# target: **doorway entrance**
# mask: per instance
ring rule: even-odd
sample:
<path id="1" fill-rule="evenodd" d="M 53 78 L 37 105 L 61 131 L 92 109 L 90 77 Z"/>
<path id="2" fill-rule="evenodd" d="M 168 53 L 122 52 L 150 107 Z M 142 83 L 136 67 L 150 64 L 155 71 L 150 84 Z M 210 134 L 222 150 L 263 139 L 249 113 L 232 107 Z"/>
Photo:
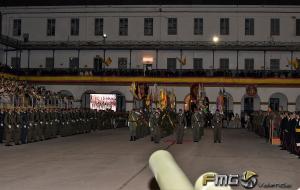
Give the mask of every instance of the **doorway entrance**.
<path id="1" fill-rule="evenodd" d="M 278 112 L 279 110 L 280 104 L 279 106 L 280 100 L 279 98 L 270 98 L 270 105 L 269 105 L 272 110 L 273 111 L 274 111 Z"/>
<path id="2" fill-rule="evenodd" d="M 244 112 L 248 114 L 252 113 L 254 110 L 254 98 L 252 97 L 245 97 L 244 100 Z"/>

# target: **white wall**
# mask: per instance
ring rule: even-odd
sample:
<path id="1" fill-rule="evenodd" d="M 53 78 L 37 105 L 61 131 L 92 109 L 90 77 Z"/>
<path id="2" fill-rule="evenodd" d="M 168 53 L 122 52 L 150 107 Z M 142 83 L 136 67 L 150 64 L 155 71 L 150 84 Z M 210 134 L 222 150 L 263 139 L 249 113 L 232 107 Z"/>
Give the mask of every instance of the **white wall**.
<path id="1" fill-rule="evenodd" d="M 48 7 L 44 8 L 34 7 L 0 7 L 3 17 L 3 34 L 12 36 L 12 27 L 13 19 L 22 18 L 22 33 L 29 33 L 31 41 L 50 41 L 54 40 L 59 41 L 73 40 L 88 41 L 95 41 L 102 40 L 102 38 L 94 35 L 94 19 L 99 17 L 104 18 L 104 32 L 108 34 L 108 40 L 120 40 L 153 41 L 157 40 L 168 41 L 211 41 L 213 35 L 219 35 L 220 29 L 220 18 L 230 18 L 230 35 L 219 36 L 222 41 L 270 41 L 270 18 L 280 18 L 280 36 L 273 36 L 272 40 L 277 41 L 300 41 L 300 36 L 295 36 L 295 18 L 300 18 L 300 6 L 238 6 L 203 6 L 199 5 L 171 6 L 166 5 L 164 6 L 74 6 Z M 150 17 L 154 18 L 154 36 L 144 36 L 144 17 Z M 178 35 L 167 35 L 167 23 L 169 17 L 174 17 L 178 19 Z M 244 22 L 245 18 L 255 18 L 255 36 L 245 36 L 245 26 Z M 53 37 L 46 37 L 46 26 L 48 18 L 56 18 L 56 35 Z M 204 19 L 204 31 L 203 35 L 194 35 L 193 30 L 194 26 L 193 19 L 197 17 Z M 80 27 L 79 36 L 70 36 L 70 18 L 80 18 Z M 119 18 L 123 17 L 128 18 L 128 36 L 119 36 Z"/>
<path id="2" fill-rule="evenodd" d="M 103 57 L 104 52 L 102 51 L 104 50 L 80 50 L 79 61 L 79 67 L 82 68 L 93 68 L 94 66 L 94 59 L 97 55 L 101 57 Z"/>

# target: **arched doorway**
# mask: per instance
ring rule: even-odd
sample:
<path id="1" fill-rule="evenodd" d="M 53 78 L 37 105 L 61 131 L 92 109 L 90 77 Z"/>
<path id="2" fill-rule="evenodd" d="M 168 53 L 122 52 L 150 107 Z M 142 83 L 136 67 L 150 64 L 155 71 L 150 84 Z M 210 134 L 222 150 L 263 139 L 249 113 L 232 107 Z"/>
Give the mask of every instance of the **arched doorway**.
<path id="1" fill-rule="evenodd" d="M 250 114 L 255 111 L 259 111 L 260 109 L 260 103 L 261 101 L 259 96 L 258 95 L 252 96 L 250 96 L 246 94 L 242 97 L 241 102 L 241 112 L 244 113 Z"/>
<path id="2" fill-rule="evenodd" d="M 184 112 L 186 112 L 190 110 L 191 97 L 190 94 L 187 94 L 184 99 Z"/>
<path id="3" fill-rule="evenodd" d="M 296 106 L 295 111 L 300 112 L 300 95 L 299 95 L 296 100 Z"/>
<path id="4" fill-rule="evenodd" d="M 288 100 L 286 96 L 282 93 L 275 93 L 271 95 L 269 99 L 269 105 L 273 112 L 274 111 L 287 111 L 288 109 Z"/>
<path id="5" fill-rule="evenodd" d="M 124 94 L 118 91 L 112 91 L 111 94 L 116 94 L 117 96 L 117 110 L 115 111 L 120 112 L 125 112 L 126 110 L 126 99 L 124 95 L 122 95 Z"/>
<path id="6" fill-rule="evenodd" d="M 90 94 L 96 93 L 96 91 L 92 90 L 88 90 L 84 92 L 81 97 L 81 108 L 88 108 L 90 107 L 89 103 L 90 105 Z"/>

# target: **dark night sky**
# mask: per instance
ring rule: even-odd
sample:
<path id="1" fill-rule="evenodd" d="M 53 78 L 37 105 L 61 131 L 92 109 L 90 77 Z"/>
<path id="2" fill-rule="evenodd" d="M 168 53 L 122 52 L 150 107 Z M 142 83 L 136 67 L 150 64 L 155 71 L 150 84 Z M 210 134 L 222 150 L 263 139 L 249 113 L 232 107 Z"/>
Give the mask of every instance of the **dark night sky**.
<path id="1" fill-rule="evenodd" d="M 40 6 L 44 5 L 48 6 L 55 5 L 194 5 L 251 5 L 300 5 L 300 0 L 0 0 L 0 6 Z"/>

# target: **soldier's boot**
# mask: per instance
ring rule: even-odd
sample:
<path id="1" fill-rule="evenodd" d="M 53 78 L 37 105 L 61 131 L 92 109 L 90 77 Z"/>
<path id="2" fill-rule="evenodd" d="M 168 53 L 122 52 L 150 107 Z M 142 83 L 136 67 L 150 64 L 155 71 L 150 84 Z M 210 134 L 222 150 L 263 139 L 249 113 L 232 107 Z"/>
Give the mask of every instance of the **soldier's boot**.
<path id="1" fill-rule="evenodd" d="M 134 139 L 134 137 L 132 135 L 130 138 L 130 141 L 133 141 Z"/>

